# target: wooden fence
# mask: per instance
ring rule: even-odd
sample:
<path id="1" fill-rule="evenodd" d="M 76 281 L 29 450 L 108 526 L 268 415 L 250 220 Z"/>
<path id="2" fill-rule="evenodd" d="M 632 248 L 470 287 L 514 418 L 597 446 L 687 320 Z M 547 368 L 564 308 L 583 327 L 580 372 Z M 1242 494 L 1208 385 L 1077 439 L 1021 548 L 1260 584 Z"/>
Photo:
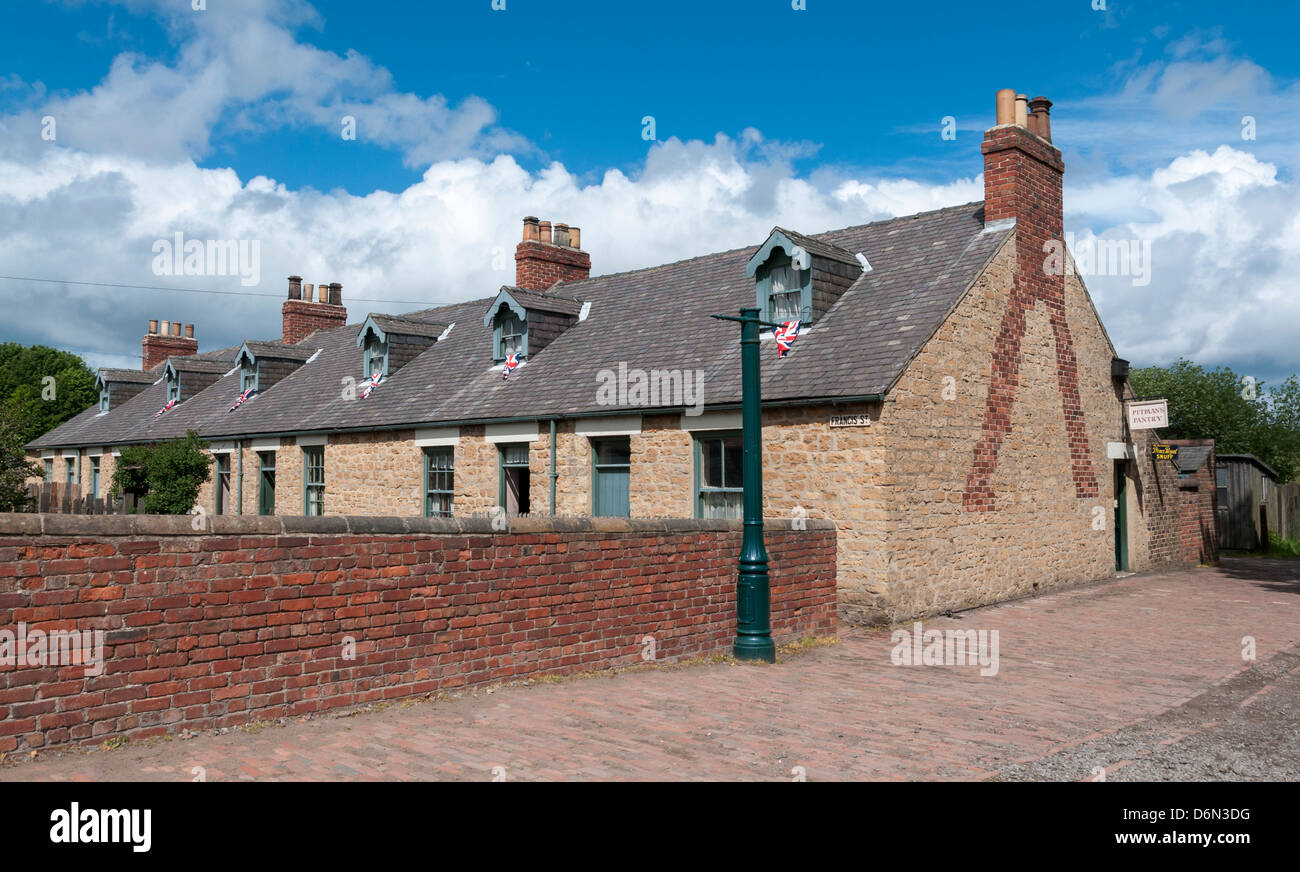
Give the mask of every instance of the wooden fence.
<path id="1" fill-rule="evenodd" d="M 1267 515 L 1270 532 L 1275 536 L 1290 539 L 1300 539 L 1300 482 L 1277 486 L 1270 486 L 1264 504 L 1267 508 Z"/>
<path id="2" fill-rule="evenodd" d="M 28 493 L 34 501 L 32 508 L 36 512 L 47 513 L 101 515 L 106 514 L 133 514 L 136 510 L 136 498 L 135 494 L 115 495 L 104 498 L 95 498 L 81 492 L 79 486 L 56 482 L 43 482 L 28 485 Z"/>

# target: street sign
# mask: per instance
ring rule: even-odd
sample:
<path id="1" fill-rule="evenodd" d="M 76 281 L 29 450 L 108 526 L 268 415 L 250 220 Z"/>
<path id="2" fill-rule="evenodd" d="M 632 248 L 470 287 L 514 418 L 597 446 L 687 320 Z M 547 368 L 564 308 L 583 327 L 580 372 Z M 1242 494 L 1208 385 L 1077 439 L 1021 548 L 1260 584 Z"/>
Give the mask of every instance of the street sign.
<path id="1" fill-rule="evenodd" d="M 1168 426 L 1167 399 L 1162 399 L 1139 402 L 1131 402 L 1128 407 L 1129 425 L 1132 430 L 1162 428 Z"/>
<path id="2" fill-rule="evenodd" d="M 865 414 L 859 415 L 831 415 L 829 418 L 829 426 L 833 428 L 838 427 L 848 427 L 869 426 L 871 423 L 870 415 Z"/>

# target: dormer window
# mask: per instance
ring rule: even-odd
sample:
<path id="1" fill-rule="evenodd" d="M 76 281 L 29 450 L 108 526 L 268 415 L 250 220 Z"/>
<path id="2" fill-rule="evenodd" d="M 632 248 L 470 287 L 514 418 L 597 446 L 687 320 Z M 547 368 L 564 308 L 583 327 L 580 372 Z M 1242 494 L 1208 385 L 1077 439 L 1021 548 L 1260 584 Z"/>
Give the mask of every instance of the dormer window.
<path id="1" fill-rule="evenodd" d="M 495 331 L 495 348 L 494 359 L 503 360 L 510 354 L 517 354 L 521 357 L 526 356 L 527 346 L 527 333 L 526 322 L 513 312 L 508 309 L 503 309 L 497 316 Z"/>
<path id="2" fill-rule="evenodd" d="M 854 253 L 828 242 L 777 227 L 773 229 L 767 240 L 749 260 L 745 271 L 755 280 L 756 304 L 766 321 L 781 323 L 797 320 L 804 326 L 809 326 L 828 313 L 837 301 L 865 272 Z"/>
<path id="3" fill-rule="evenodd" d="M 256 362 L 247 357 L 242 360 L 241 369 L 241 393 L 251 390 L 257 391 L 258 387 L 258 367 Z"/>
<path id="4" fill-rule="evenodd" d="M 181 393 L 181 387 L 178 373 L 173 372 L 168 374 L 167 383 L 167 398 L 169 402 L 179 402 Z"/>
<path id="5" fill-rule="evenodd" d="M 584 304 L 581 300 L 553 293 L 541 293 L 513 287 L 502 287 L 497 296 L 484 315 L 484 326 L 493 328 L 493 361 L 500 364 L 509 354 L 517 354 L 521 361 L 540 352 L 581 320 Z"/>
<path id="6" fill-rule="evenodd" d="M 110 397 L 109 390 L 107 385 L 102 385 L 99 396 L 99 408 L 100 412 L 107 412 L 110 408 Z"/>
<path id="7" fill-rule="evenodd" d="M 369 333 L 366 338 L 364 345 L 363 360 L 364 371 L 362 376 L 369 378 L 377 372 L 386 377 L 388 373 L 388 343 L 378 338 L 374 333 Z"/>

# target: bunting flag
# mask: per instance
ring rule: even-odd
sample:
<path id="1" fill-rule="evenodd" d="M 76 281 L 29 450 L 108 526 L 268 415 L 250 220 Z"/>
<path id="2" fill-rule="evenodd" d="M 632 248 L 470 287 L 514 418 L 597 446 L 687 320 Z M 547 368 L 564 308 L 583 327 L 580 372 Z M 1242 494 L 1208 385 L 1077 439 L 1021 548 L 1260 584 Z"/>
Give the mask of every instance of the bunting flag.
<path id="1" fill-rule="evenodd" d="M 774 337 L 776 341 L 778 352 L 778 359 L 784 358 L 789 352 L 792 344 L 797 338 L 801 321 L 796 319 L 782 323 L 774 332 Z"/>
<path id="2" fill-rule="evenodd" d="M 366 381 L 360 395 L 363 399 L 368 397 L 382 381 L 382 372 L 377 371 Z"/>
<path id="3" fill-rule="evenodd" d="M 507 380 L 510 374 L 519 367 L 520 363 L 518 357 L 518 353 L 511 353 L 506 356 L 503 371 L 503 380 Z"/>
<path id="4" fill-rule="evenodd" d="M 235 403 L 230 408 L 228 411 L 234 411 L 254 395 L 257 391 L 253 388 L 249 388 L 241 393 Z"/>
<path id="5" fill-rule="evenodd" d="M 177 400 L 171 398 L 155 415 L 155 419 L 171 409 L 177 404 Z"/>

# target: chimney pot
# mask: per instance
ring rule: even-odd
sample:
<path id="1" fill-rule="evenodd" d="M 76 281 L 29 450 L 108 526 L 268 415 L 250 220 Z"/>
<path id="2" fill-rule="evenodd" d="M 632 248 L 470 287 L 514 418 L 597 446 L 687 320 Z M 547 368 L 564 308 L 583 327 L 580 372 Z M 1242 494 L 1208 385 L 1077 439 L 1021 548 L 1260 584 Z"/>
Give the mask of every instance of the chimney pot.
<path id="1" fill-rule="evenodd" d="M 302 296 L 302 277 L 294 275 L 288 277 L 289 286 L 288 299 L 300 300 Z"/>
<path id="2" fill-rule="evenodd" d="M 172 321 L 172 335 L 179 338 L 182 334 L 182 330 L 183 326 L 182 322 L 176 321 Z"/>
<path id="3" fill-rule="evenodd" d="M 569 247 L 570 243 L 569 238 L 569 229 L 567 225 L 562 223 L 555 223 L 553 233 L 553 243 L 558 246 Z"/>
<path id="4" fill-rule="evenodd" d="M 159 323 L 158 319 L 150 319 L 148 322 L 148 335 L 158 335 Z"/>
<path id="5" fill-rule="evenodd" d="M 543 243 L 550 244 L 552 243 L 552 226 L 550 221 L 541 221 L 539 225 L 539 241 Z"/>
<path id="6" fill-rule="evenodd" d="M 538 241 L 539 233 L 539 218 L 532 216 L 526 216 L 523 220 L 523 232 L 522 241 L 527 242 L 534 242 Z"/>
<path id="7" fill-rule="evenodd" d="M 571 226 L 569 229 L 569 234 L 570 246 L 575 249 L 580 249 L 580 228 Z"/>
<path id="8" fill-rule="evenodd" d="M 1017 94 L 1015 98 L 1015 124 L 1020 127 L 1027 127 L 1028 107 L 1028 97 L 1024 94 Z"/>
<path id="9" fill-rule="evenodd" d="M 165 320 L 160 322 L 160 335 L 170 335 L 170 322 Z"/>
<path id="10" fill-rule="evenodd" d="M 194 324 L 185 324 L 185 337 L 189 339 L 194 339 Z"/>
<path id="11" fill-rule="evenodd" d="M 329 297 L 328 302 L 332 305 L 342 305 L 342 284 L 337 282 L 333 282 L 329 284 Z"/>
<path id="12" fill-rule="evenodd" d="M 1015 117 L 1015 90 L 1007 88 L 996 91 L 996 124 L 1001 125 L 1014 123 Z"/>
<path id="13" fill-rule="evenodd" d="M 1050 120 L 1050 108 L 1053 102 L 1043 96 L 1038 96 L 1029 101 L 1029 107 L 1031 111 L 1031 118 L 1037 120 L 1037 129 L 1030 128 L 1041 137 L 1051 143 Z"/>
<path id="14" fill-rule="evenodd" d="M 314 301 L 315 287 L 312 283 L 303 284 L 303 301 L 308 302 Z"/>

